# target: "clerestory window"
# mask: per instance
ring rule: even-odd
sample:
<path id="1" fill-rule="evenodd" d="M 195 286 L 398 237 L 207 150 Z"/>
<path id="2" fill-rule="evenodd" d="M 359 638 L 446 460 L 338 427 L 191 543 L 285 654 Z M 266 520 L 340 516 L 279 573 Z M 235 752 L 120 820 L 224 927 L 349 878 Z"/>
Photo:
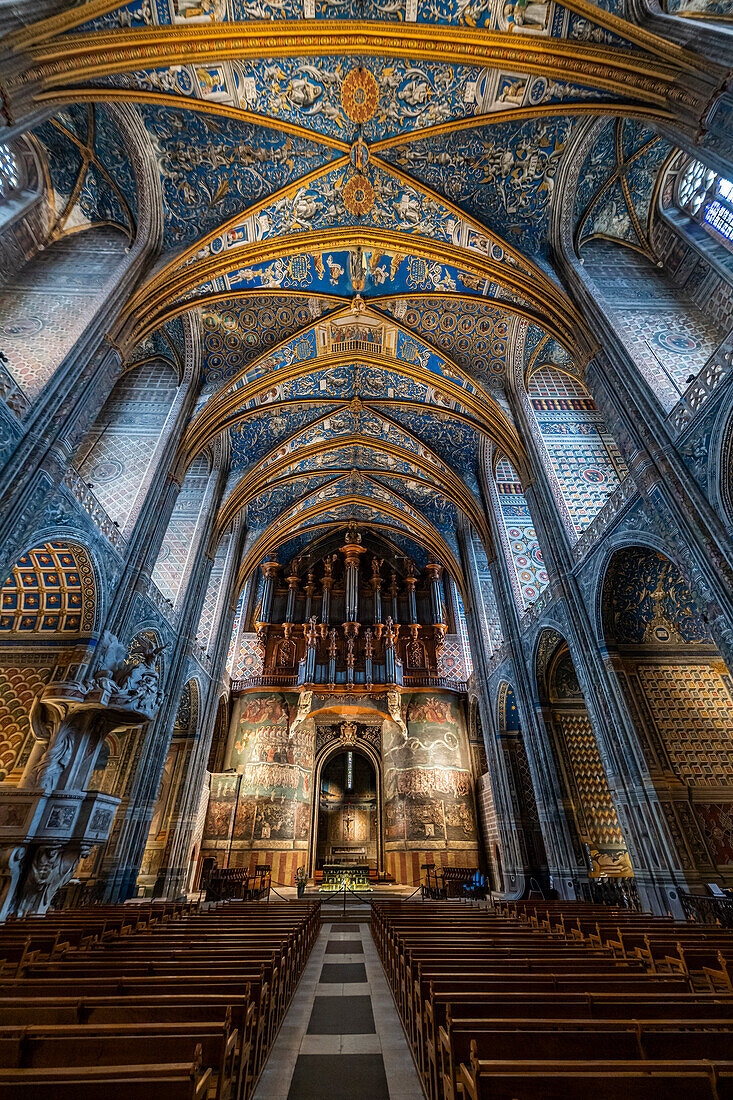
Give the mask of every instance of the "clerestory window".
<path id="1" fill-rule="evenodd" d="M 733 182 L 717 175 L 714 171 L 697 161 L 692 161 L 683 174 L 678 185 L 678 203 L 681 209 L 687 212 L 700 224 L 728 242 L 733 242 Z"/>
<path id="2" fill-rule="evenodd" d="M 20 188 L 20 171 L 17 159 L 14 153 L 9 150 L 6 146 L 0 145 L 0 201 L 6 200 L 15 192 Z"/>

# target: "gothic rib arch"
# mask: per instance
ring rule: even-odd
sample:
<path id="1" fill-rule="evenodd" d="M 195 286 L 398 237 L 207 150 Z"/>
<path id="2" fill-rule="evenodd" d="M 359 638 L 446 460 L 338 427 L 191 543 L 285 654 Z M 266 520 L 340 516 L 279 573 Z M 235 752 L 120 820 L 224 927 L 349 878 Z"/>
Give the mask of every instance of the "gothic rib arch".
<path id="1" fill-rule="evenodd" d="M 357 57 L 386 55 L 414 60 L 465 63 L 487 67 L 496 65 L 565 80 L 666 108 L 669 102 L 698 123 L 705 114 L 712 92 L 727 79 L 726 71 L 685 50 L 619 20 L 612 27 L 642 52 L 554 38 L 539 41 L 530 36 L 447 25 L 390 23 L 302 20 L 265 23 L 168 26 L 75 34 L 11 40 L 9 44 L 17 59 L 17 70 L 6 85 L 7 109 L 14 118 L 17 100 L 38 103 L 37 96 L 70 85 L 129 71 L 133 60 L 137 69 L 151 69 L 186 63 L 193 55 L 199 63 L 266 57 L 339 55 Z M 609 16 L 593 5 L 582 5 L 584 15 L 603 26 Z"/>
<path id="2" fill-rule="evenodd" d="M 499 406 L 480 401 L 453 383 L 415 365 L 360 353 L 357 357 L 346 355 L 325 357 L 318 361 L 321 369 L 327 367 L 370 365 L 377 369 L 386 369 L 416 383 L 441 391 L 460 408 L 451 408 L 405 399 L 391 400 L 377 396 L 363 402 L 367 409 L 373 401 L 384 406 L 396 405 L 404 409 L 427 410 L 437 416 L 445 416 L 475 428 L 481 434 L 490 437 L 509 454 L 521 462 L 524 456 L 524 450 L 516 430 Z M 303 394 L 301 399 L 252 404 L 264 390 L 275 388 L 279 383 L 297 379 L 303 375 L 299 363 L 269 375 L 250 384 L 225 396 L 226 400 L 219 405 L 212 416 L 204 417 L 200 414 L 187 430 L 179 446 L 175 467 L 177 472 L 189 465 L 195 455 L 205 448 L 223 430 L 231 427 L 256 413 L 283 407 L 293 407 L 304 403 L 335 404 L 343 409 L 349 402 L 328 399 L 325 395 Z M 200 413 L 207 413 L 206 404 Z"/>
<path id="3" fill-rule="evenodd" d="M 188 262 L 216 239 L 267 208 L 349 165 L 351 160 L 346 155 L 320 167 L 290 183 L 227 219 L 179 253 L 167 264 L 158 270 L 146 286 L 164 286 L 172 273 L 186 266 Z M 463 224 L 474 229 L 499 246 L 504 254 L 510 257 L 512 262 L 539 281 L 542 286 L 553 287 L 552 283 L 538 265 L 479 219 L 469 214 L 450 200 L 394 165 L 375 156 L 370 158 L 370 164 L 407 187 L 444 208 Z M 297 127 L 292 127 L 302 137 L 315 141 L 321 136 L 316 132 Z M 500 116 L 485 116 L 493 121 L 508 121 L 503 111 Z M 414 134 L 401 135 L 401 144 L 415 140 Z M 561 106 L 552 112 L 561 116 L 565 113 Z M 257 115 L 257 124 L 264 126 L 262 117 Z M 266 236 L 262 240 L 275 240 L 278 236 Z M 433 135 L 433 129 L 419 133 Z M 466 250 L 469 255 L 476 255 L 475 250 Z M 405 233 L 405 240 L 411 240 L 411 234 Z M 369 147 L 372 151 L 376 148 L 376 144 Z"/>
<path id="4" fill-rule="evenodd" d="M 320 316 L 266 349 L 225 382 L 200 411 L 198 423 L 216 419 L 218 409 L 227 407 L 228 401 L 236 392 L 241 393 L 247 385 L 246 376 L 257 371 L 260 365 L 265 365 L 283 349 L 321 324 L 353 316 L 353 305 L 344 305 Z M 474 391 L 479 400 L 495 410 L 495 397 L 481 382 L 476 380 L 446 352 L 428 343 L 421 334 L 407 328 L 394 317 L 365 306 L 359 314 L 359 320 L 372 319 L 377 323 L 387 325 L 420 345 L 430 354 L 443 361 L 448 369 Z M 367 355 L 359 356 L 366 363 L 377 366 L 377 360 L 385 367 L 404 374 L 411 364 L 409 360 L 382 352 L 370 359 Z M 423 370 L 416 365 L 410 375 L 417 382 L 419 374 L 425 384 L 440 390 L 443 380 L 453 383 L 450 376 Z M 314 368 L 342 365 L 337 355 L 320 355 L 317 347 L 314 356 L 298 361 L 304 371 L 306 364 L 312 364 Z M 264 373 L 250 382 L 260 381 L 262 389 L 271 389 L 275 376 L 266 368 Z M 464 296 L 456 296 L 456 301 L 464 300 Z M 495 308 L 501 310 L 502 306 L 499 302 Z"/>
<path id="5" fill-rule="evenodd" d="M 462 247 L 420 236 L 376 228 L 345 227 L 294 234 L 236 248 L 215 256 L 198 260 L 171 274 L 162 286 L 154 279 L 139 290 L 121 312 L 112 335 L 123 354 L 166 320 L 208 300 L 208 295 L 195 296 L 198 288 L 220 277 L 228 277 L 252 264 L 274 263 L 302 255 L 320 255 L 328 252 L 364 250 L 419 258 L 453 267 L 475 279 L 494 282 L 532 305 L 537 310 L 532 319 L 545 328 L 579 360 L 584 361 L 594 354 L 595 343 L 581 316 L 564 292 L 545 276 L 538 278 L 510 265 L 495 261 Z M 501 299 L 501 306 L 510 313 L 528 315 L 532 308 Z M 239 290 L 230 287 L 229 298 Z"/>
<path id="6" fill-rule="evenodd" d="M 358 508 L 369 509 L 374 513 L 374 519 L 370 521 L 370 527 L 403 536 L 406 528 L 419 544 L 425 546 L 451 573 L 459 586 L 462 597 L 466 598 L 466 585 L 462 572 L 453 552 L 435 527 L 425 519 L 418 521 L 408 514 L 401 512 L 382 501 L 376 502 L 370 497 L 363 497 L 357 494 L 350 494 L 343 497 L 323 501 L 309 509 L 293 514 L 285 514 L 260 535 L 242 560 L 237 578 L 236 589 L 240 591 L 248 577 L 258 565 L 296 533 L 309 521 L 336 509 L 345 513 L 323 523 L 308 527 L 308 531 L 329 530 L 344 527 L 348 521 L 348 512 Z M 384 517 L 393 519 L 404 526 L 392 526 L 384 522 Z M 294 506 L 287 510 L 292 513 Z"/>
<path id="7" fill-rule="evenodd" d="M 284 473 L 288 466 L 323 452 L 345 451 L 357 446 L 368 446 L 374 448 L 375 440 L 365 435 L 355 434 L 324 444 L 311 444 L 288 456 L 260 472 L 255 479 L 246 475 L 240 480 L 222 505 L 217 519 L 215 536 L 217 540 L 230 524 L 235 516 L 250 502 L 267 490 L 296 482 L 314 474 L 333 474 L 336 481 L 352 473 L 351 467 L 321 467 L 317 470 L 294 471 L 289 476 Z M 491 540 L 486 518 L 478 504 L 458 478 L 450 471 L 440 471 L 414 453 L 385 442 L 379 442 L 379 449 L 410 464 L 429 476 L 421 483 L 435 489 L 467 516 L 485 543 Z M 398 480 L 421 480 L 402 473 L 378 468 L 359 468 L 359 473 L 366 477 L 382 473 Z"/>
<path id="8" fill-rule="evenodd" d="M 643 25 L 631 22 L 587 0 L 567 0 L 564 7 L 646 51 L 660 59 L 670 59 L 687 58 L 687 64 L 694 67 L 695 61 L 684 48 L 647 30 Z M 19 51 L 49 40 L 94 19 L 114 11 L 121 6 L 120 0 L 86 0 L 74 7 L 46 17 L 8 34 L 5 40 L 9 47 Z M 463 27 L 466 32 L 473 32 L 475 28 Z"/>
<path id="9" fill-rule="evenodd" d="M 228 104 L 198 99 L 190 96 L 127 88 L 108 88 L 97 86 L 83 86 L 38 94 L 37 101 L 51 110 L 75 103 L 85 103 L 147 105 L 213 115 L 268 129 L 276 128 L 286 133 L 347 154 L 350 148 L 348 143 L 330 135 L 304 127 L 285 119 L 278 119 L 275 124 L 267 115 Z M 442 137 L 470 129 L 483 129 L 509 122 L 520 122 L 565 115 L 576 117 L 622 117 L 675 126 L 679 122 L 674 112 L 660 105 L 604 100 L 579 102 L 569 100 L 467 116 L 444 123 L 393 135 L 371 143 L 370 150 L 375 156 L 392 148 L 430 138 Z M 379 167 L 389 167 L 379 158 Z M 328 168 L 337 167 L 335 160 Z"/>

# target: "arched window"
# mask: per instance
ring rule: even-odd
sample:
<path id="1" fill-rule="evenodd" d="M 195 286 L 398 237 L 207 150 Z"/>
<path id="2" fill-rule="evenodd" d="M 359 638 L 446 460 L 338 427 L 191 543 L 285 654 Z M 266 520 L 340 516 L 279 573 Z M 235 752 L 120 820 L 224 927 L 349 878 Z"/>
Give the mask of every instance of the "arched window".
<path id="1" fill-rule="evenodd" d="M 733 240 L 733 182 L 721 177 L 698 161 L 692 161 L 680 177 L 677 195 L 678 205 L 704 227 L 729 242 Z"/>
<path id="2" fill-rule="evenodd" d="M 14 153 L 4 145 L 0 145 L 0 200 L 4 201 L 20 188 L 21 182 L 21 174 L 18 161 Z"/>

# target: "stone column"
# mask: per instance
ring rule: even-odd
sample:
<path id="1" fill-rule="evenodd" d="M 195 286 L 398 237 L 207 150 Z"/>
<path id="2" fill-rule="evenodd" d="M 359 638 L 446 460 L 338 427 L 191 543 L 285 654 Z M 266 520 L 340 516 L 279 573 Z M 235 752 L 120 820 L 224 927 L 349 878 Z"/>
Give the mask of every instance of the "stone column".
<path id="1" fill-rule="evenodd" d="M 519 431 L 525 442 L 536 481 L 525 488 L 525 494 L 551 581 L 552 595 L 561 601 L 564 634 L 568 643 L 618 817 L 629 852 L 642 902 L 660 913 L 676 903 L 679 874 L 678 862 L 638 745 L 638 737 L 618 684 L 611 676 L 597 643 L 586 600 L 574 572 L 575 565 L 567 529 L 562 521 L 542 458 L 536 447 L 536 431 L 529 422 L 526 405 L 515 399 L 512 404 Z M 535 650 L 533 640 L 527 638 L 524 652 L 531 661 Z M 667 853 L 666 867 L 660 867 L 659 852 Z M 534 680 L 534 668 L 527 669 Z"/>

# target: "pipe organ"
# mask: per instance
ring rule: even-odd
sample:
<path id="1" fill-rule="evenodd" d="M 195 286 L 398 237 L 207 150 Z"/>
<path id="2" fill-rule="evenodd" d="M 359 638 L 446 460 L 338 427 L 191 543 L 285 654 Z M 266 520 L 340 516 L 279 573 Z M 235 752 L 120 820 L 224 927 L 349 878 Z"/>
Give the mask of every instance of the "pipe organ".
<path id="1" fill-rule="evenodd" d="M 264 656 L 263 676 L 291 674 L 300 686 L 317 685 L 352 686 L 397 685 L 438 675 L 438 659 L 447 630 L 456 628 L 447 621 L 443 566 L 431 560 L 422 572 L 412 559 L 381 556 L 365 547 L 356 524 L 351 523 L 339 548 L 311 561 L 305 554 L 283 566 L 271 560 L 262 563 L 262 594 L 256 631 Z"/>

